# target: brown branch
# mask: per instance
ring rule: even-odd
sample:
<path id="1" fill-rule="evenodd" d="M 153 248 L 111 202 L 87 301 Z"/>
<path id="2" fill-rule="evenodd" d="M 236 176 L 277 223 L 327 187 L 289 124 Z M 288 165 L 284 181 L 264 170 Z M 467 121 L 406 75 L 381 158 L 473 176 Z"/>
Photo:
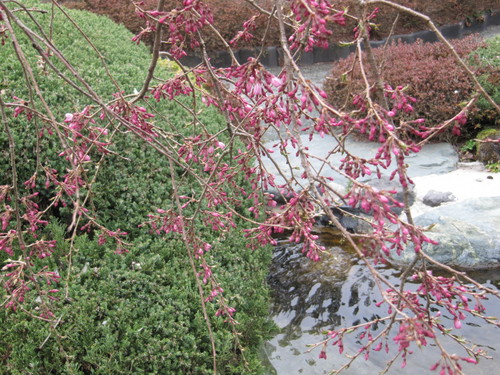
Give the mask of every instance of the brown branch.
<path id="1" fill-rule="evenodd" d="M 150 65 L 148 69 L 148 73 L 142 88 L 138 95 L 131 103 L 135 103 L 140 100 L 144 98 L 149 88 L 159 57 L 160 57 L 161 39 L 163 28 L 163 24 L 158 22 L 155 34 L 153 47 L 153 51 Z M 160 0 L 158 4 L 157 11 L 162 12 L 164 11 L 165 0 Z"/>
<path id="2" fill-rule="evenodd" d="M 171 159 L 169 159 L 169 163 L 172 186 L 173 191 L 172 196 L 175 201 L 179 215 L 180 226 L 182 230 L 182 238 L 188 254 L 189 260 L 196 282 L 203 314 L 206 324 L 211 344 L 213 361 L 213 374 L 217 375 L 217 355 L 214 335 L 213 334 L 212 328 L 206 307 L 205 300 L 205 296 L 194 261 L 194 256 L 189 243 L 189 234 L 186 229 L 187 226 L 182 211 L 183 213 L 182 205 L 180 201 L 177 187 L 177 183 L 175 179 L 176 171 L 175 173 L 174 165 Z"/>
<path id="3" fill-rule="evenodd" d="M 20 202 L 20 198 L 18 182 L 17 171 L 16 157 L 15 148 L 15 142 L 9 127 L 4 102 L 0 93 L 0 101 L 1 117 L 5 132 L 6 132 L 9 144 L 9 151 L 11 167 L 12 184 L 12 188 L 14 196 L 14 209 L 16 217 L 16 225 L 17 235 L 20 247 L 24 253 L 26 246 L 23 236 L 21 225 Z"/>

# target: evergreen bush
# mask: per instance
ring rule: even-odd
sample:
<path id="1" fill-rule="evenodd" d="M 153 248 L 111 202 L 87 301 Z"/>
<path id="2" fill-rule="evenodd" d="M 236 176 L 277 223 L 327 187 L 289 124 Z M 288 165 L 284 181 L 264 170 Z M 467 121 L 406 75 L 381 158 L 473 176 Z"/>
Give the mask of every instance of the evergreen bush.
<path id="1" fill-rule="evenodd" d="M 0 309 L 0 375 L 41 374 L 203 374 L 212 372 L 211 348 L 194 276 L 183 243 L 170 237 L 159 238 L 136 226 L 147 220 L 147 214 L 170 203 L 172 196 L 168 160 L 135 136 L 117 131 L 110 149 L 118 153 L 105 157 L 93 187 L 89 208 L 93 208 L 101 223 L 110 228 L 120 228 L 128 232 L 129 252 L 122 256 L 115 255 L 110 245 L 97 246 L 97 233 L 75 235 L 74 252 L 70 254 L 65 232 L 71 218 L 64 208 L 53 209 L 54 220 L 46 229 L 46 237 L 58 241 L 53 256 L 41 260 L 33 258 L 34 266 L 57 269 L 63 280 L 57 288 L 61 289 L 54 313 L 61 319 L 56 326 L 28 316 L 21 311 Z M 238 310 L 235 315 L 241 335 L 236 337 L 222 317 L 214 319 L 213 325 L 218 354 L 218 368 L 221 374 L 261 373 L 263 369 L 258 356 L 259 345 L 272 327 L 268 321 L 268 292 L 264 281 L 271 255 L 268 249 L 258 252 L 245 251 L 244 236 L 242 232 L 229 238 L 212 236 L 213 249 L 207 257 L 214 264 L 224 264 L 219 279 L 224 284 L 230 304 Z M 120 89 L 111 84 L 97 55 L 63 14 L 57 11 L 53 26 L 56 45 L 100 96 L 107 100 L 118 90 L 130 93 L 141 88 L 151 57 L 146 47 L 134 44 L 128 31 L 105 17 L 82 11 L 70 10 L 70 14 L 103 55 L 108 69 L 118 84 Z M 29 122 L 23 113 L 8 124 L 15 137 L 19 184 L 32 176 L 38 162 L 63 174 L 69 164 L 58 153 L 57 137 L 45 135 L 40 142 L 40 154 L 37 160 L 35 123 L 41 128 L 46 124 Z M 61 123 L 66 113 L 81 110 L 87 99 L 41 66 L 34 73 L 47 102 Z M 10 42 L 0 48 L 1 67 L 0 88 L 4 101 L 9 102 L 14 96 L 28 100 L 23 74 Z M 163 101 L 150 109 L 156 113 L 156 124 L 167 130 L 180 129 L 187 134 L 199 134 L 195 124 L 186 122 L 189 117 L 182 105 L 172 101 Z M 0 184 L 10 183 L 10 163 L 6 133 L 0 131 Z M 201 108 L 197 118 L 210 131 L 215 132 L 224 124 L 221 115 L 212 108 Z M 154 76 L 166 79 L 175 73 L 169 64 L 160 64 Z M 38 58 L 25 37 L 20 42 L 30 62 L 36 64 Z M 37 181 L 42 194 L 38 203 L 45 206 L 54 191 L 44 188 L 45 181 Z M 50 14 L 36 14 L 38 22 L 49 32 Z M 180 189 L 198 189 L 187 175 L 179 184 Z M 25 0 L 24 5 L 48 10 L 50 5 Z M 37 27 L 20 11 L 18 15 L 30 27 Z M 4 265 L 10 255 L 0 252 L 0 265 Z M 179 98 L 188 109 L 193 98 Z M 208 315 L 214 317 L 216 308 L 208 303 Z M 37 299 L 33 297 L 30 307 L 37 308 Z M 235 344 L 238 337 L 244 352 Z M 185 173 L 177 167 L 176 172 L 180 176 Z M 28 190 L 20 186 L 23 195 Z"/>
<path id="2" fill-rule="evenodd" d="M 479 81 L 496 103 L 500 103 L 500 36 L 496 36 L 485 40 L 485 46 L 474 51 L 471 55 L 471 64 L 475 65 L 480 73 Z M 500 127 L 500 119 L 490 103 L 484 97 L 480 97 L 477 104 L 478 110 L 473 119 L 475 125 L 482 128 L 490 126 Z"/>
<path id="3" fill-rule="evenodd" d="M 109 249 L 83 235 L 77 237 L 70 271 L 66 267 L 59 270 L 64 279 L 69 271 L 68 298 L 57 301 L 60 320 L 56 326 L 4 309 L 0 310 L 2 333 L 0 337 L 0 375 L 40 374 L 212 374 L 211 347 L 193 275 L 182 242 L 173 239 L 166 241 L 145 236 L 136 239 L 128 254 L 117 256 Z M 218 368 L 220 374 L 258 374 L 264 371 L 259 358 L 259 346 L 273 328 L 268 320 L 268 293 L 264 280 L 268 269 L 262 266 L 270 261 L 270 251 L 254 252 L 245 249 L 245 243 L 242 237 L 234 236 L 219 240 L 213 248 L 209 261 L 223 269 L 220 278 L 232 298 L 230 302 L 236 309 L 240 342 L 245 351 L 241 352 L 237 345 L 231 327 L 219 316 L 212 324 L 218 352 Z M 58 267 L 57 260 L 67 256 L 69 249 L 64 238 L 64 227 L 54 222 L 47 227 L 48 234 L 54 235 L 60 245 L 52 258 Z M 214 305 L 208 304 L 208 314 L 215 316 Z M 6 257 L 2 252 L 0 262 Z"/>
<path id="4" fill-rule="evenodd" d="M 107 224 L 133 232 L 151 210 L 163 206 L 171 199 L 170 178 L 167 172 L 168 161 L 150 147 L 143 147 L 143 141 L 118 131 L 113 138 L 114 144 L 109 148 L 116 153 L 107 156 L 98 174 L 91 197 L 96 210 Z M 114 92 L 121 91 L 128 93 L 141 89 L 150 60 L 150 54 L 144 45 L 137 46 L 131 41 L 132 35 L 122 26 L 116 24 L 107 18 L 84 11 L 68 10 L 70 14 L 104 57 L 108 69 L 119 86 L 119 90 L 112 84 L 98 56 L 74 27 L 60 12 L 56 12 L 53 33 L 59 37 L 54 42 L 98 94 L 110 101 Z M 36 133 L 31 124 L 22 113 L 11 126 L 18 147 L 16 152 L 19 180 L 25 182 L 31 177 L 36 167 L 37 160 L 41 160 L 44 166 L 63 174 L 68 166 L 67 160 L 58 156 L 60 146 L 56 136 L 46 136 L 40 139 L 40 158 L 36 157 Z M 87 99 L 54 74 L 47 74 L 41 66 L 35 74 L 47 104 L 57 110 L 54 114 L 61 123 L 66 113 L 70 113 L 78 109 L 67 105 L 84 105 Z M 0 82 L 0 88 L 7 102 L 15 96 L 25 100 L 29 100 L 21 65 L 17 62 L 12 45 L 8 43 L 0 49 L 0 59 L 4 67 Z M 188 113 L 182 106 L 174 102 L 163 101 L 154 108 L 157 118 L 156 124 L 167 129 L 182 129 L 188 134 L 198 134 L 194 124 L 187 123 Z M 223 126 L 223 117 L 212 108 L 201 108 L 198 118 L 214 133 Z M 11 172 L 6 133 L 0 132 L 0 179 L 6 181 Z M 35 65 L 38 58 L 26 37 L 20 40 L 29 61 Z M 174 73 L 169 65 L 160 64 L 155 73 L 158 78 L 169 78 Z M 39 180 L 39 188 L 43 193 L 41 205 L 51 196 L 44 186 L 45 181 Z M 49 31 L 50 15 L 39 15 L 38 21 Z M 70 220 L 63 208 L 54 210 L 56 216 Z M 192 98 L 185 97 L 179 99 L 189 108 Z M 42 8 L 48 9 L 46 5 L 37 5 Z M 28 26 L 35 26 L 27 20 Z M 38 123 L 40 129 L 45 125 Z"/>

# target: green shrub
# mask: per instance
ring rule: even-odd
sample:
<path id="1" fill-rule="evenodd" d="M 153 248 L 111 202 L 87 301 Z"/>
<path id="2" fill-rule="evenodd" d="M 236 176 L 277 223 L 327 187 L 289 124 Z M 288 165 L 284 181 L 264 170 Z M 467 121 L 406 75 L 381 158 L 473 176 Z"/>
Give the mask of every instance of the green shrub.
<path id="1" fill-rule="evenodd" d="M 121 256 L 114 255 L 111 249 L 100 247 L 85 236 L 79 236 L 76 240 L 68 286 L 68 298 L 58 301 L 58 314 L 61 318 L 60 323 L 53 328 L 47 323 L 4 309 L 0 310 L 2 333 L 0 337 L 0 375 L 31 374 L 210 374 L 212 365 L 211 348 L 193 275 L 182 243 L 172 239 L 165 241 L 147 236 L 137 239 L 129 254 Z M 218 352 L 218 369 L 220 374 L 256 374 L 264 372 L 258 356 L 259 343 L 269 334 L 272 327 L 268 321 L 268 293 L 264 282 L 271 253 L 267 251 L 252 252 L 245 249 L 243 237 L 231 236 L 215 244 L 209 257 L 211 263 L 221 268 L 220 279 L 224 286 L 231 306 L 237 309 L 235 317 L 239 322 L 240 341 L 245 351 L 243 357 L 235 342 L 231 327 L 220 318 L 214 318 L 212 324 Z M 68 249 L 64 239 L 64 226 L 52 223 L 47 229 L 61 243 L 51 260 L 55 268 L 58 259 L 67 255 Z M 214 316 L 216 307 L 208 303 L 208 315 Z M 68 269 L 61 268 L 60 273 L 66 276 Z"/>
<path id="2" fill-rule="evenodd" d="M 383 81 L 394 87 L 400 86 L 407 87 L 407 94 L 418 100 L 413 104 L 414 110 L 410 115 L 403 115 L 409 119 L 425 118 L 427 126 L 434 126 L 456 115 L 461 109 L 465 101 L 469 99 L 475 91 L 473 83 L 461 67 L 457 65 L 453 56 L 442 43 L 424 43 L 420 42 L 413 44 L 393 44 L 385 48 L 374 49 L 374 54 L 378 62 L 382 64 Z M 357 63 L 353 71 L 349 72 L 355 56 L 351 56 L 335 64 L 324 83 L 324 87 L 330 102 L 336 106 L 341 106 L 348 102 L 348 108 L 352 108 L 352 95 L 364 91 L 364 83 Z M 460 40 L 454 41 L 453 45 L 457 52 L 462 58 L 466 58 L 471 52 L 477 50 L 482 44 L 478 38 L 470 37 Z M 373 79 L 366 60 L 363 65 L 368 69 L 369 80 L 373 83 Z M 449 139 L 449 132 L 442 135 L 442 139 Z"/>
<path id="3" fill-rule="evenodd" d="M 29 317 L 24 313 L 0 309 L 0 374 L 175 374 L 179 373 L 198 374 L 210 373 L 212 364 L 210 345 L 192 270 L 182 243 L 172 238 L 157 239 L 138 226 L 154 208 L 169 206 L 172 193 L 167 159 L 135 137 L 118 132 L 110 149 L 120 155 L 109 154 L 103 162 L 92 191 L 89 209 L 94 209 L 101 223 L 111 229 L 121 228 L 129 233 L 130 253 L 120 257 L 113 254 L 111 245 L 97 246 L 94 234 L 77 236 L 70 263 L 65 231 L 69 218 L 64 208 L 54 210 L 53 215 L 62 219 L 60 224 L 50 224 L 42 238 L 57 239 L 58 246 L 53 256 L 42 260 L 34 259 L 35 267 L 44 266 L 58 270 L 64 279 L 71 263 L 70 278 L 60 285 L 60 289 L 68 288 L 68 298 L 64 299 L 64 291 L 60 292 L 61 299 L 56 302 L 55 313 L 62 320 L 54 326 Z M 246 361 L 237 347 L 230 327 L 219 318 L 214 318 L 213 328 L 218 350 L 218 367 L 221 374 L 260 373 L 262 369 L 258 356 L 258 346 L 269 330 L 267 291 L 264 280 L 270 255 L 266 248 L 261 252 L 247 252 L 242 232 L 227 238 L 219 238 L 214 234 L 204 233 L 205 238 L 214 245 L 206 260 L 220 268 L 220 281 L 226 290 L 230 305 L 237 309 L 238 330 Z M 104 55 L 108 68 L 126 94 L 141 87 L 150 59 L 147 49 L 130 42 L 132 35 L 106 18 L 81 11 L 69 12 Z M 111 85 L 97 57 L 61 13 L 56 10 L 54 28 L 55 42 L 99 95 L 108 100 L 117 89 Z M 87 102 L 86 98 L 64 83 L 55 75 L 40 69 L 34 71 L 43 94 L 59 121 L 63 121 L 65 113 L 81 110 Z M 8 122 L 15 138 L 20 185 L 35 172 L 35 147 L 37 134 L 33 124 L 22 115 Z M 21 68 L 14 55 L 11 45 L 7 44 L 0 48 L 1 73 L 0 88 L 6 102 L 14 95 L 26 99 L 27 93 Z M 190 123 L 187 111 L 172 100 L 155 104 L 156 124 L 188 134 L 197 134 L 197 129 Z M 40 163 L 55 169 L 62 175 L 68 166 L 63 158 L 59 157 L 60 147 L 56 137 L 45 136 L 41 141 Z M 10 184 L 10 165 L 7 140 L 4 132 L 0 132 L 0 180 Z M 200 110 L 198 118 L 213 133 L 223 125 L 222 117 L 211 108 Z M 38 58 L 25 37 L 19 39 L 30 62 L 35 66 Z M 33 13 L 42 27 L 49 28 L 50 13 Z M 187 176 L 179 181 L 179 188 L 197 189 L 192 179 Z M 43 189 L 43 174 L 37 189 L 42 191 L 41 205 L 54 192 Z M 50 5 L 40 4 L 36 1 L 23 1 L 24 5 L 50 9 Z M 37 308 L 36 298 L 32 295 L 26 307 L 30 312 Z M 172 73 L 161 64 L 156 76 L 165 77 Z M 33 23 L 18 11 L 18 16 L 31 27 Z M 0 255 L 0 265 L 10 257 L 3 251 Z M 216 309 L 209 303 L 208 314 L 213 317 Z M 179 98 L 189 107 L 192 98 Z M 21 186 L 21 194 L 28 194 L 27 190 Z M 177 169 L 179 177 L 185 171 Z M 94 171 L 89 165 L 90 178 Z"/>
<path id="4" fill-rule="evenodd" d="M 133 233 L 137 231 L 137 225 L 144 221 L 146 214 L 157 208 L 165 206 L 171 197 L 170 180 L 167 160 L 151 147 L 144 146 L 144 141 L 118 131 L 109 150 L 117 153 L 108 155 L 102 165 L 93 188 L 90 205 L 107 224 Z M 84 11 L 68 10 L 69 14 L 73 17 L 98 50 L 104 55 L 107 67 L 122 91 L 128 94 L 141 87 L 151 59 L 147 47 L 131 42 L 132 35 L 122 26 L 115 24 L 107 18 Z M 53 34 L 58 36 L 54 42 L 92 87 L 105 100 L 112 100 L 112 94 L 119 90 L 111 83 L 97 55 L 70 22 L 56 9 Z M 66 113 L 82 110 L 87 102 L 86 97 L 72 88 L 53 73 L 40 68 L 34 71 L 44 97 L 59 121 L 63 120 Z M 19 182 L 27 181 L 35 171 L 37 159 L 35 155 L 37 133 L 34 124 L 21 115 L 9 122 L 15 139 Z M 2 66 L 2 77 L 0 81 L 0 89 L 4 94 L 4 100 L 9 101 L 13 95 L 27 100 L 28 94 L 21 67 L 10 44 L 0 47 L 0 59 Z M 157 115 L 155 124 L 175 133 L 197 134 L 194 126 L 189 124 L 189 113 L 174 101 L 164 101 L 151 108 Z M 58 155 L 62 149 L 56 136 L 45 135 L 40 141 L 40 164 L 58 171 L 61 177 L 69 166 L 66 160 Z M 10 163 L 6 133 L 0 131 L 0 181 L 10 181 Z M 212 108 L 202 108 L 197 118 L 214 134 L 223 125 L 223 117 Z M 42 191 L 40 205 L 48 204 L 52 191 L 44 188 L 45 177 L 42 172 L 38 179 L 37 191 Z M 38 56 L 26 38 L 19 39 L 32 66 L 37 66 Z M 154 75 L 161 78 L 168 78 L 174 73 L 168 65 L 160 64 Z M 34 13 L 39 23 L 48 31 L 51 16 L 50 12 L 46 14 Z M 71 219 L 64 209 L 55 209 L 53 213 L 67 221 Z M 49 10 L 51 6 L 28 0 L 24 5 L 35 5 L 40 8 Z M 179 98 L 188 108 L 191 104 L 191 97 Z M 26 17 L 18 13 L 29 26 L 34 26 Z M 95 169 L 90 169 L 88 173 L 91 181 Z M 101 156 L 96 153 L 91 155 L 96 161 Z M 40 103 L 36 100 L 39 109 Z"/>
<path id="5" fill-rule="evenodd" d="M 145 76 L 145 72 L 150 60 L 149 54 L 145 46 L 135 46 L 130 41 L 131 35 L 124 27 L 115 24 L 108 19 L 87 12 L 71 11 L 69 15 L 73 17 L 103 55 L 109 70 L 123 91 L 131 93 L 134 88 L 139 89 Z M 111 95 L 118 90 L 107 76 L 105 70 L 96 54 L 75 28 L 60 12 L 56 10 L 53 33 L 58 36 L 54 43 L 100 96 L 105 100 L 112 99 Z M 48 69 L 34 69 L 34 74 L 46 101 L 59 121 L 64 120 L 64 114 L 82 110 L 87 102 L 86 97 L 77 92 Z M 32 176 L 36 167 L 35 145 L 38 133 L 34 126 L 41 127 L 45 124 L 29 122 L 23 114 L 16 118 L 10 118 L 10 126 L 15 138 L 19 180 L 22 183 Z M 28 100 L 29 98 L 26 84 L 23 77 L 22 68 L 16 57 L 11 44 L 0 47 L 0 59 L 2 67 L 2 77 L 0 85 L 5 101 L 10 101 L 13 95 Z M 49 136 L 45 132 L 46 136 L 40 139 L 40 155 L 39 160 L 42 165 L 55 169 L 62 175 L 69 166 L 65 159 L 58 156 L 62 149 L 56 136 Z M 10 181 L 10 163 L 7 140 L 5 132 L 0 132 L 0 180 Z M 37 67 L 38 56 L 26 38 L 19 38 L 25 54 L 32 66 Z M 100 177 L 113 184 L 115 171 L 112 164 L 102 171 Z M 48 31 L 50 20 L 50 13 L 44 14 L 34 13 L 39 23 Z M 43 172 L 39 179 L 40 184 L 38 188 L 47 199 L 50 195 L 43 187 L 45 180 Z M 26 6 L 32 5 L 49 10 L 50 5 L 27 1 Z M 21 13 L 17 13 L 29 27 L 35 26 Z M 131 139 L 131 147 L 139 147 L 140 142 Z M 154 160 L 154 152 L 144 151 L 150 159 Z M 37 108 L 42 108 L 38 99 L 36 99 Z M 120 134 L 118 138 L 126 138 Z"/>
<path id="6" fill-rule="evenodd" d="M 500 103 L 500 36 L 498 36 L 485 40 L 485 46 L 474 51 L 471 56 L 471 62 L 478 70 L 481 73 L 478 79 L 489 94 L 496 103 Z M 500 117 L 491 104 L 482 96 L 478 100 L 477 105 L 479 110 L 474 114 L 473 123 L 478 125 L 482 128 L 490 126 L 500 127 Z"/>

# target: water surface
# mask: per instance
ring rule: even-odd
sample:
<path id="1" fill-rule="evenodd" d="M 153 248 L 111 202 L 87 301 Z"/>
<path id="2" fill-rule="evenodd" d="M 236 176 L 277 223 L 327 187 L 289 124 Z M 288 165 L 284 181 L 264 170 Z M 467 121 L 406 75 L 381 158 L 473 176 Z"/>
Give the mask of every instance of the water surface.
<path id="1" fill-rule="evenodd" d="M 327 351 L 328 359 L 319 359 L 320 347 L 308 353 L 308 345 L 323 341 L 326 331 L 361 323 L 386 315 L 387 308 L 374 306 L 381 299 L 377 288 L 366 268 L 353 253 L 338 246 L 330 246 L 327 253 L 320 262 L 312 262 L 301 253 L 301 244 L 276 246 L 269 278 L 269 283 L 273 291 L 272 317 L 279 329 L 279 333 L 265 344 L 265 354 L 274 369 L 270 374 L 286 375 L 299 374 L 328 374 L 348 361 L 346 354 L 355 354 L 359 347 L 356 342 L 360 342 L 355 334 L 347 335 L 344 341 L 345 351 L 341 356 L 337 347 L 329 346 Z M 464 372 L 476 375 L 499 373 L 500 361 L 496 347 L 500 348 L 500 330 L 478 318 L 468 317 L 460 330 L 454 330 L 458 334 L 474 342 L 492 356 L 492 360 L 481 360 L 478 365 L 463 364 Z M 429 369 L 439 358 L 433 345 L 420 348 L 412 346 L 414 354 L 408 357 L 408 362 L 405 368 L 401 368 L 402 361 L 398 359 L 387 374 L 419 374 L 433 373 Z M 342 373 L 349 375 L 377 374 L 385 368 L 385 364 L 396 352 L 397 347 L 391 342 L 394 351 L 388 354 L 384 352 L 371 352 L 369 360 L 359 359 Z M 477 272 L 474 277 L 484 284 L 497 290 L 500 288 L 500 275 L 498 271 Z M 484 302 L 487 314 L 491 316 L 500 316 L 500 305 L 497 300 L 492 299 Z M 378 267 L 379 271 L 390 281 L 396 284 L 401 271 L 387 267 Z M 467 356 L 461 348 L 450 340 L 443 339 L 448 345 L 449 352 Z M 453 321 L 445 312 L 443 320 L 446 326 L 453 327 Z"/>

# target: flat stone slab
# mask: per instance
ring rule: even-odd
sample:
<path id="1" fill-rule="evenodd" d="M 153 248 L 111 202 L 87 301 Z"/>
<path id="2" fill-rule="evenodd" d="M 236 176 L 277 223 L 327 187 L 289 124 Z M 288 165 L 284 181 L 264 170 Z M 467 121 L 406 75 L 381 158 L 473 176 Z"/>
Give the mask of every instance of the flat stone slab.
<path id="1" fill-rule="evenodd" d="M 445 143 L 427 144 L 419 153 L 408 156 L 406 160 L 409 166 L 408 173 L 411 178 L 433 174 L 441 174 L 455 170 L 458 162 L 458 155 L 451 145 Z M 325 164 L 322 160 L 326 160 L 334 166 L 340 166 L 344 155 L 339 153 L 330 155 L 331 150 L 339 144 L 333 136 L 326 135 L 322 138 L 316 135 L 311 141 L 305 133 L 301 138 L 303 145 L 308 148 L 309 158 L 311 164 L 316 173 L 326 177 L 332 177 L 335 183 L 345 186 L 349 183 L 346 178 Z M 276 150 L 272 155 L 274 162 L 264 157 L 263 162 L 268 172 L 274 174 L 278 184 L 285 184 L 285 178 L 300 177 L 303 172 L 299 158 L 296 154 L 297 150 L 288 144 L 285 155 L 281 153 L 276 145 L 278 141 L 266 142 L 266 148 Z M 352 154 L 369 160 L 375 156 L 380 145 L 379 143 L 353 140 L 346 140 L 346 149 Z M 389 176 L 396 166 L 394 160 L 389 169 L 381 171 L 383 175 Z M 363 177 L 361 181 L 373 179 L 373 175 Z M 279 176 L 278 168 L 283 172 L 284 176 Z M 302 180 L 304 185 L 308 184 L 306 180 Z"/>

